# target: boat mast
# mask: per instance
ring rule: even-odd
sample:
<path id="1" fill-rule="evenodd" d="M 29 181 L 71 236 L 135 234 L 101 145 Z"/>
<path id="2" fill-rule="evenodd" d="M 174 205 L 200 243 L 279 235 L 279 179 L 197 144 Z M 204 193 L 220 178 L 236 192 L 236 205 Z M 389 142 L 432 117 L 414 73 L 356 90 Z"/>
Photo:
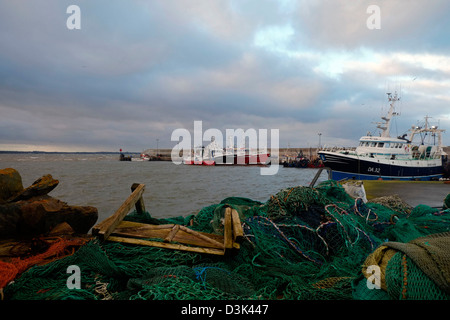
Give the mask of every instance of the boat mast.
<path id="1" fill-rule="evenodd" d="M 438 152 L 445 154 L 443 150 L 442 137 L 442 133 L 446 131 L 442 129 L 440 129 L 435 125 L 429 126 L 428 119 L 432 117 L 428 116 L 425 116 L 424 126 L 423 127 L 418 124 L 417 125 L 413 125 L 411 129 L 411 141 L 413 141 L 414 137 L 416 134 L 420 134 L 421 138 L 421 144 L 424 145 L 425 140 L 425 136 L 430 132 L 433 137 L 438 136 L 438 145 L 437 143 Z M 424 136 L 422 136 L 422 133 L 424 133 Z"/>
<path id="2" fill-rule="evenodd" d="M 382 120 L 384 120 L 384 123 L 380 122 L 377 123 L 377 128 L 382 130 L 381 137 L 390 137 L 390 122 L 392 118 L 392 116 L 397 115 L 399 114 L 395 112 L 394 113 L 395 107 L 395 102 L 399 101 L 400 99 L 397 94 L 397 92 L 396 91 L 393 97 L 391 93 L 387 93 L 388 97 L 388 99 L 390 102 L 390 108 L 387 115 L 385 117 L 381 117 Z"/>

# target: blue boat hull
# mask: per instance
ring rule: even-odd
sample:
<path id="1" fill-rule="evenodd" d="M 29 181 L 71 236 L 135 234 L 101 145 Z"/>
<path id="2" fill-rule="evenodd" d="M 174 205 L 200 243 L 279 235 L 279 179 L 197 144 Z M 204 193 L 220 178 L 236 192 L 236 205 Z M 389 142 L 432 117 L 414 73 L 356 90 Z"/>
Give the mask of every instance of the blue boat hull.
<path id="1" fill-rule="evenodd" d="M 324 153 L 319 153 L 319 155 L 326 166 L 332 168 L 332 179 L 337 180 L 347 179 L 368 180 L 375 180 L 379 179 L 388 180 L 436 180 L 442 177 L 443 173 L 443 168 L 442 164 L 437 166 L 420 167 L 378 163 L 377 162 L 364 160 L 360 158 L 358 159 L 347 157 L 344 155 Z"/>
<path id="2" fill-rule="evenodd" d="M 399 176 L 385 176 L 377 175 L 377 176 L 365 174 L 359 174 L 344 172 L 337 171 L 333 170 L 332 173 L 331 178 L 338 181 L 345 179 L 368 180 L 376 180 L 380 179 L 385 180 L 401 180 L 410 181 L 414 180 L 425 181 L 437 180 L 442 177 L 442 174 L 433 175 L 425 176 L 411 176 L 407 177 Z"/>

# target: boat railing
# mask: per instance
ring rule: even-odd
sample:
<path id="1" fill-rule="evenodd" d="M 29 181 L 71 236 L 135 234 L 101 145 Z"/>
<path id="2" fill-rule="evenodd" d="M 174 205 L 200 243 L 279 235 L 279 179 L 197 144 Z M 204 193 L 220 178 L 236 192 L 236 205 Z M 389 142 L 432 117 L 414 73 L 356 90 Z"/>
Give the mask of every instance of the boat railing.
<path id="1" fill-rule="evenodd" d="M 337 152 L 342 152 L 340 151 L 346 152 L 346 151 L 350 152 L 351 151 L 355 151 L 356 149 L 356 147 L 349 147 L 327 146 L 326 145 L 320 148 L 319 147 L 319 151 Z"/>
<path id="2" fill-rule="evenodd" d="M 357 154 L 363 157 L 363 155 L 371 157 L 376 157 L 381 156 L 384 158 L 388 158 L 392 160 L 404 160 L 408 161 L 421 160 L 432 160 L 441 158 L 442 153 L 434 149 L 432 152 L 424 150 L 423 152 L 418 151 L 414 151 L 411 153 L 382 153 L 374 151 L 375 152 L 367 152 Z M 329 146 L 325 146 L 317 150 L 319 151 L 334 152 L 346 154 L 356 154 L 356 147 L 347 147 Z"/>

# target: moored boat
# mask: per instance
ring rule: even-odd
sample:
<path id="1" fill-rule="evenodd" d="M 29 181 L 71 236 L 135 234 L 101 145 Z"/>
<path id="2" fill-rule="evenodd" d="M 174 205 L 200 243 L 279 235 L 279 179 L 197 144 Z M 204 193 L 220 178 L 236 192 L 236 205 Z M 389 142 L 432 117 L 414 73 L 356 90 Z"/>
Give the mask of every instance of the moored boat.
<path id="1" fill-rule="evenodd" d="M 445 130 L 440 129 L 436 126 L 430 126 L 428 121 L 429 117 L 425 117 L 425 121 L 421 124 L 412 126 L 409 137 L 405 134 L 396 138 L 390 136 L 390 124 L 392 117 L 398 115 L 395 111 L 395 103 L 401 99 L 395 94 L 388 93 L 388 100 L 390 104 L 390 108 L 386 116 L 382 117 L 383 122 L 377 123 L 377 128 L 382 130 L 379 136 L 369 134 L 360 138 L 358 147 L 351 149 L 326 148 L 322 149 L 318 153 L 324 164 L 332 169 L 332 178 L 336 180 L 351 179 L 372 180 L 376 179 L 421 180 L 435 180 L 441 178 L 443 173 L 443 163 L 448 160 L 442 146 L 442 134 Z M 425 141 L 426 137 L 433 138 L 432 141 Z M 413 140 L 419 136 L 418 143 Z"/>
<path id="2" fill-rule="evenodd" d="M 207 166 L 216 165 L 265 165 L 269 163 L 270 159 L 270 153 L 253 149 L 243 148 L 234 148 L 232 147 L 222 148 L 213 140 L 209 145 L 195 148 L 192 156 L 183 159 L 183 163 L 189 165 L 209 165 Z"/>

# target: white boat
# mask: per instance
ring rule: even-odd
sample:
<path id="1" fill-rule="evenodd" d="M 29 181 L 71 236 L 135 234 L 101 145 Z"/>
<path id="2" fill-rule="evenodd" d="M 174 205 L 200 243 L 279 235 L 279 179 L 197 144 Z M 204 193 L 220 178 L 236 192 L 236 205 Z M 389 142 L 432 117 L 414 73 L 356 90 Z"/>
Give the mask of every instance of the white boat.
<path id="1" fill-rule="evenodd" d="M 216 148 L 213 144 L 212 146 L 211 144 L 206 147 L 200 146 L 202 147 L 195 147 L 194 150 L 193 155 L 189 157 L 183 159 L 183 163 L 189 165 L 215 165 L 215 155 L 219 155 L 223 152 L 221 148 Z"/>
<path id="2" fill-rule="evenodd" d="M 245 148 L 246 147 L 236 148 L 229 145 L 225 149 L 220 146 L 213 140 L 210 144 L 205 147 L 197 147 L 195 148 L 192 156 L 183 159 L 183 164 L 196 165 L 263 165 L 268 164 L 270 156 L 268 152 Z"/>
<path id="3" fill-rule="evenodd" d="M 443 171 L 443 162 L 447 161 L 447 154 L 443 151 L 442 140 L 442 134 L 445 130 L 440 129 L 436 126 L 430 126 L 428 121 L 429 117 L 425 117 L 423 124 L 411 126 L 409 138 L 407 134 L 395 138 L 390 136 L 390 125 L 392 117 L 399 115 L 395 110 L 395 103 L 401 99 L 396 94 L 387 93 L 390 108 L 386 116 L 382 117 L 383 122 L 377 123 L 377 128 L 382 130 L 379 136 L 369 134 L 360 138 L 359 145 L 356 149 L 349 149 L 327 148 L 321 149 L 318 153 L 325 166 L 332 169 L 332 179 L 337 180 L 347 179 L 370 180 L 378 179 L 419 180 L 436 180 L 442 177 Z M 425 138 L 432 138 L 431 141 L 425 141 Z M 418 143 L 413 141 L 419 137 Z"/>

